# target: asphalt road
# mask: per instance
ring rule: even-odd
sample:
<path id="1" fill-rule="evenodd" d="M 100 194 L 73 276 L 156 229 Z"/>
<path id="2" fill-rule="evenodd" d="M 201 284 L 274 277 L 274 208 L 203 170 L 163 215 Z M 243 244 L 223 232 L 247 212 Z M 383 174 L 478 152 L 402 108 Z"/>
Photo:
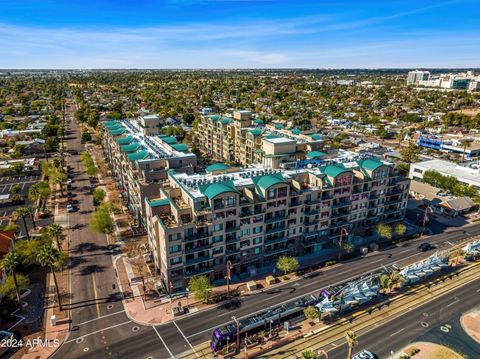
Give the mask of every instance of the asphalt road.
<path id="1" fill-rule="evenodd" d="M 366 349 L 374 353 L 380 358 L 390 358 L 391 351 L 395 352 L 399 351 L 410 343 L 417 341 L 428 341 L 449 346 L 461 353 L 467 354 L 469 358 L 480 358 L 480 345 L 468 336 L 461 327 L 460 320 L 461 314 L 467 312 L 479 304 L 480 283 L 472 282 L 434 299 L 415 309 L 409 311 L 404 315 L 386 324 L 371 328 L 367 328 L 359 332 L 359 344 L 355 347 L 354 352 Z M 327 350 L 337 346 L 327 354 L 330 359 L 345 359 L 348 348 L 343 339 L 341 342 L 321 349 Z M 444 332 L 447 328 L 449 332 Z"/>
<path id="2" fill-rule="evenodd" d="M 74 168 L 74 192 L 78 201 L 79 211 L 69 215 L 70 226 L 79 227 L 69 233 L 71 244 L 71 281 L 72 295 L 70 308 L 72 321 L 72 329 L 67 340 L 52 357 L 55 358 L 173 358 L 188 350 L 193 346 L 209 339 L 213 329 L 231 321 L 231 316 L 243 317 L 272 306 L 309 293 L 317 294 L 322 288 L 379 268 L 383 265 L 396 264 L 400 266 L 415 262 L 434 253 L 417 251 L 418 241 L 413 241 L 407 246 L 395 247 L 390 250 L 374 253 L 364 258 L 349 261 L 325 271 L 313 278 L 307 278 L 288 283 L 274 291 L 268 290 L 258 294 L 243 298 L 241 307 L 234 310 L 216 308 L 199 312 L 163 325 L 155 326 L 142 326 L 131 322 L 124 312 L 117 291 L 111 286 L 117 283 L 112 263 L 115 249 L 108 248 L 105 236 L 92 232 L 88 226 L 93 205 L 93 201 L 88 189 L 88 178 L 78 155 L 68 156 L 68 164 Z M 451 232 L 431 237 L 428 240 L 440 249 L 448 248 L 446 241 L 452 244 L 458 244 L 470 236 L 480 234 L 480 225 L 468 226 L 468 234 L 456 228 Z M 67 140 L 67 148 L 83 152 L 84 147 L 80 142 L 80 131 L 78 125 L 73 120 Z M 74 112 L 73 105 L 68 105 L 68 111 Z"/>

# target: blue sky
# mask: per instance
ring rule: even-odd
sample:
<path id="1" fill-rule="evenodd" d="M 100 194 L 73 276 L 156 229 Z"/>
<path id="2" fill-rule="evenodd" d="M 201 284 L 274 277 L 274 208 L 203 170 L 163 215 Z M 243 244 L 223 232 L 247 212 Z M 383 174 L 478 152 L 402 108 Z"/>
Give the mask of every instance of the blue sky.
<path id="1" fill-rule="evenodd" d="M 476 0 L 376 0 L 318 1 L 246 0 L 115 0 L 0 0 L 0 68 L 246 68 L 285 67 L 332 68 L 441 67 L 480 67 L 480 1 Z"/>

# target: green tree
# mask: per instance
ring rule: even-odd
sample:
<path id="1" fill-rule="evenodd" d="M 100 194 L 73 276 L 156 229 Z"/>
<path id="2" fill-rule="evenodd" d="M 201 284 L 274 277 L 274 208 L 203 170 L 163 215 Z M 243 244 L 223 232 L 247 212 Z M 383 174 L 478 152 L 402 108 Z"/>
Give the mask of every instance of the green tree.
<path id="1" fill-rule="evenodd" d="M 14 215 L 17 219 L 21 219 L 23 224 L 26 235 L 28 239 L 30 238 L 29 231 L 26 220 L 26 218 L 30 216 L 30 209 L 27 207 L 20 207 L 15 210 Z"/>
<path id="2" fill-rule="evenodd" d="M 409 143 L 407 147 L 403 148 L 400 150 L 400 154 L 402 158 L 405 162 L 410 163 L 417 162 L 419 158 L 418 156 L 420 153 L 420 147 L 413 143 Z"/>
<path id="3" fill-rule="evenodd" d="M 400 237 L 404 236 L 407 230 L 407 228 L 405 224 L 401 223 L 398 223 L 394 225 L 393 230 L 394 234 Z"/>
<path id="4" fill-rule="evenodd" d="M 81 140 L 84 142 L 88 142 L 92 140 L 92 137 L 90 133 L 86 131 L 81 134 Z"/>
<path id="5" fill-rule="evenodd" d="M 54 238 L 56 242 L 57 248 L 60 252 L 62 250 L 61 243 L 62 240 L 64 239 L 63 230 L 62 226 L 56 223 L 51 223 L 53 224 L 48 225 L 47 230 L 48 235 Z"/>
<path id="6" fill-rule="evenodd" d="M 19 175 L 24 169 L 24 164 L 20 162 L 16 162 L 10 166 L 10 168 L 15 174 Z"/>
<path id="7" fill-rule="evenodd" d="M 410 169 L 410 165 L 406 163 L 398 163 L 395 167 L 399 175 L 404 177 L 408 176 L 409 171 Z"/>
<path id="8" fill-rule="evenodd" d="M 192 113 L 187 113 L 183 115 L 183 120 L 189 125 L 190 125 L 194 122 L 195 118 L 195 115 Z"/>
<path id="9" fill-rule="evenodd" d="M 39 264 L 43 267 L 49 267 L 53 277 L 55 286 L 57 300 L 59 305 L 59 311 L 63 311 L 61 301 L 60 292 L 57 279 L 55 272 L 56 269 L 61 267 L 63 263 L 61 255 L 59 251 L 55 249 L 50 245 L 44 245 L 40 250 L 37 255 L 37 260 Z"/>
<path id="10" fill-rule="evenodd" d="M 392 280 L 390 276 L 388 274 L 384 274 L 379 277 L 380 288 L 385 291 L 385 290 L 390 288 L 392 284 Z"/>
<path id="11" fill-rule="evenodd" d="M 404 282 L 404 278 L 403 277 L 399 272 L 395 271 L 393 271 L 390 275 L 390 279 L 389 290 L 391 291 L 394 286 L 396 285 L 400 285 Z"/>
<path id="12" fill-rule="evenodd" d="M 354 331 L 350 330 L 346 332 L 345 333 L 345 338 L 348 346 L 348 350 L 347 359 L 351 359 L 352 357 L 353 347 L 358 344 L 358 337 Z"/>
<path id="13" fill-rule="evenodd" d="M 90 225 L 92 229 L 100 233 L 107 234 L 111 234 L 114 230 L 114 223 L 111 217 L 110 211 L 104 207 L 98 207 L 92 215 L 91 221 Z"/>
<path id="14" fill-rule="evenodd" d="M 314 351 L 310 350 L 305 350 L 307 351 L 302 352 L 302 358 L 305 359 L 317 359 L 318 357 Z"/>
<path id="15" fill-rule="evenodd" d="M 316 307 L 312 306 L 307 306 L 303 311 L 304 314 L 307 319 L 312 320 L 319 320 L 321 316 L 321 314 L 319 310 Z"/>
<path id="16" fill-rule="evenodd" d="M 16 298 L 18 302 L 20 297 L 16 294 L 24 289 L 28 288 L 30 282 L 28 276 L 18 273 L 17 272 L 15 276 L 11 275 L 7 276 L 4 283 L 0 287 L 0 293 L 2 296 L 6 296 L 12 299 Z"/>
<path id="17" fill-rule="evenodd" d="M 96 188 L 92 194 L 94 200 L 98 203 L 102 202 L 105 199 L 106 193 L 103 189 L 99 188 Z"/>
<path id="18" fill-rule="evenodd" d="M 375 228 L 375 230 L 377 234 L 380 238 L 384 238 L 390 240 L 393 238 L 393 234 L 392 227 L 382 223 L 379 223 Z"/>
<path id="19" fill-rule="evenodd" d="M 205 303 L 209 302 L 211 295 L 213 286 L 209 278 L 203 275 L 202 275 L 191 278 L 188 284 L 188 288 L 194 295 L 197 300 L 200 300 Z"/>
<path id="20" fill-rule="evenodd" d="M 0 262 L 0 269 L 4 270 L 11 273 L 12 278 L 16 296 L 20 308 L 22 308 L 20 294 L 20 290 L 21 288 L 17 279 L 17 275 L 16 271 L 17 267 L 21 264 L 21 259 L 19 255 L 15 252 L 11 251 L 12 252 L 7 253 L 4 257 Z"/>
<path id="21" fill-rule="evenodd" d="M 463 140 L 462 142 L 461 140 L 461 144 L 463 149 L 462 158 L 462 163 L 465 159 L 466 151 L 466 149 L 471 147 L 471 142 L 467 140 Z"/>
<path id="22" fill-rule="evenodd" d="M 57 170 L 51 178 L 51 182 L 55 185 L 57 185 L 60 187 L 60 191 L 62 196 L 64 195 L 64 193 L 63 189 L 68 179 L 67 175 L 65 173 L 58 171 Z"/>
<path id="23" fill-rule="evenodd" d="M 12 201 L 14 202 L 18 202 L 22 199 L 20 194 L 21 192 L 22 186 L 18 184 L 14 184 L 10 189 L 10 193 L 12 196 Z"/>
<path id="24" fill-rule="evenodd" d="M 284 256 L 282 256 L 278 258 L 276 265 L 276 267 L 280 270 L 284 271 L 284 275 L 285 275 L 289 272 L 295 271 L 299 266 L 298 260 L 294 257 Z"/>

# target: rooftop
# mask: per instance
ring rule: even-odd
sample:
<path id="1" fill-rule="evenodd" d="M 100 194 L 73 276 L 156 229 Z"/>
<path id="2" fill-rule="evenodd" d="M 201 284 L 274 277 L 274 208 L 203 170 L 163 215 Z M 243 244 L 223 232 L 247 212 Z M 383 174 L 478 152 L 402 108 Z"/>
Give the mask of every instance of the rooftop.
<path id="1" fill-rule="evenodd" d="M 475 186 L 480 187 L 480 169 L 476 168 L 468 167 L 459 165 L 453 162 L 437 159 L 433 159 L 413 164 L 414 166 L 429 170 L 427 169 L 434 170 L 442 174 L 455 177 L 461 181 L 470 183 Z"/>

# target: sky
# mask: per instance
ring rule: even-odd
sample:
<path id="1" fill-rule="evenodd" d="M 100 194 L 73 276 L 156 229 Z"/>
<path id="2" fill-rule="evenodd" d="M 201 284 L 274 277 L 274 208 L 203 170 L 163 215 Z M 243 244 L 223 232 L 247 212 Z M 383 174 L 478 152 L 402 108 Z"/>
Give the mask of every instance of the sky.
<path id="1" fill-rule="evenodd" d="M 0 69 L 15 69 L 176 68 L 389 68 L 480 67 L 480 1 L 476 0 L 327 0 L 125 0 L 0 0 Z"/>

